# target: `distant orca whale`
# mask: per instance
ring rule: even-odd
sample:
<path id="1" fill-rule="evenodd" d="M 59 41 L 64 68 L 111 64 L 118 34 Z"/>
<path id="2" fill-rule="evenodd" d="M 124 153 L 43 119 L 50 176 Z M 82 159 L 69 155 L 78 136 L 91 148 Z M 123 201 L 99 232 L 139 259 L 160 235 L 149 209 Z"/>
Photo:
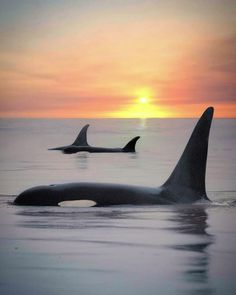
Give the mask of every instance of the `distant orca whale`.
<path id="1" fill-rule="evenodd" d="M 170 176 L 164 184 L 158 188 L 154 188 L 114 184 L 90 183 L 73 183 L 33 187 L 23 192 L 15 199 L 14 204 L 20 205 L 55 206 L 66 201 L 78 201 L 89 202 L 95 206 L 124 205 L 142 205 L 163 204 L 186 203 L 190 203 L 201 200 L 209 200 L 206 193 L 205 184 L 205 179 L 209 133 L 213 115 L 213 108 L 209 107 L 203 114 L 199 120 L 178 163 Z"/>
<path id="2" fill-rule="evenodd" d="M 122 148 L 114 148 L 96 147 L 90 146 L 87 141 L 87 130 L 90 124 L 86 124 L 81 130 L 79 134 L 76 139 L 71 145 L 53 148 L 48 149 L 51 150 L 59 150 L 66 154 L 71 154 L 79 152 L 84 152 L 82 151 L 93 153 L 117 153 L 121 152 L 128 153 L 135 152 L 135 146 L 137 141 L 140 137 L 139 136 L 135 137 L 131 140 Z"/>

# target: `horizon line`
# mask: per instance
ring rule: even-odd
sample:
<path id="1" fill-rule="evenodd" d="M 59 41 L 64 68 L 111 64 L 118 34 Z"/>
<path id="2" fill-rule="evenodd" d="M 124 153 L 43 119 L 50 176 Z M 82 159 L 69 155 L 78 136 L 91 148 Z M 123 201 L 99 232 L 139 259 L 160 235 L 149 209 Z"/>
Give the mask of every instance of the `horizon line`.
<path id="1" fill-rule="evenodd" d="M 199 116 L 193 117 L 1 117 L 0 115 L 0 120 L 5 119 L 38 119 L 42 120 L 45 119 L 49 120 L 62 119 L 83 119 L 87 120 L 91 119 L 102 120 L 109 119 L 114 120 L 120 119 L 118 120 L 131 119 L 137 119 L 141 120 L 156 119 L 195 119 L 199 118 L 200 114 Z M 236 117 L 214 117 L 214 119 L 236 119 Z"/>

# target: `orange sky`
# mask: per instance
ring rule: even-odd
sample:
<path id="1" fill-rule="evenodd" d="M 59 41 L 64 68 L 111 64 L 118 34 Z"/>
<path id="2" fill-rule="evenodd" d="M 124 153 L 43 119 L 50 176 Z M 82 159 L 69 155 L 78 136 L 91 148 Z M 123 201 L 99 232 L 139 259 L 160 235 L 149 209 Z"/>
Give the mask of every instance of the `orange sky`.
<path id="1" fill-rule="evenodd" d="M 236 117 L 236 105 L 235 101 L 236 87 L 235 81 L 236 73 L 236 2 L 231 0 L 219 1 L 186 0 L 160 1 L 119 0 L 115 1 L 102 0 L 98 1 L 65 1 L 47 0 L 34 2 L 16 1 L 1 1 L 0 18 L 1 36 L 0 79 L 0 117 L 182 117 L 198 117 L 205 107 L 212 105 L 216 108 L 216 117 Z M 146 98 L 145 102 L 141 102 L 140 98 Z"/>

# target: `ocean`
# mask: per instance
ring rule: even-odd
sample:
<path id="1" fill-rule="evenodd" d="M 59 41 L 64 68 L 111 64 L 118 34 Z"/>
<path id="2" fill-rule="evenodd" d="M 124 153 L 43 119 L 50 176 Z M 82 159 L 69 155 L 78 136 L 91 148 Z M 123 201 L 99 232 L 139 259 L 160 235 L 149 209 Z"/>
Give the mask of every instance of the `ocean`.
<path id="1" fill-rule="evenodd" d="M 158 206 L 117 206 L 104 208 L 48 207 L 26 207 L 14 206 L 12 202 L 17 194 L 30 187 L 43 184 L 51 184 L 82 181 L 118 183 L 150 186 L 154 187 L 163 184 L 174 168 L 198 119 L 0 119 L 0 276 L 0 294 L 78 294 L 82 295 L 109 294 L 119 295 L 124 294 L 146 295 L 167 294 L 236 294 L 236 183 L 235 179 L 236 171 L 236 119 L 214 119 L 210 136 L 206 181 L 208 196 L 213 202 L 209 204 Z M 123 147 L 132 137 L 141 136 L 136 146 L 137 153 L 97 154 L 82 153 L 67 155 L 46 149 L 72 143 L 80 130 L 87 123 L 91 124 L 88 130 L 88 141 L 91 145 L 109 147 Z"/>

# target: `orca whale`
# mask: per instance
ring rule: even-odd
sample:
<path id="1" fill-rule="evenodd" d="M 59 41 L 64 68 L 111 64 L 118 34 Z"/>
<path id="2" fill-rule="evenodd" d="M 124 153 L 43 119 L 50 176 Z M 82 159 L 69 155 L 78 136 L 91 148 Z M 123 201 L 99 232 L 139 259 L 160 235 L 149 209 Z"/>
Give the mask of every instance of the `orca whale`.
<path id="1" fill-rule="evenodd" d="M 140 137 L 139 136 L 135 137 L 128 142 L 123 148 L 114 148 L 96 147 L 90 146 L 87 141 L 87 130 L 90 124 L 86 124 L 81 130 L 75 141 L 70 145 L 53 148 L 47 149 L 50 150 L 59 150 L 63 152 L 65 154 L 71 154 L 79 152 L 101 153 L 118 153 L 122 152 L 127 153 L 134 153 L 135 151 L 135 146 L 137 141 Z"/>
<path id="2" fill-rule="evenodd" d="M 208 107 L 205 111 L 197 123 L 180 159 L 177 164 L 172 173 L 165 183 L 159 187 L 146 187 L 116 184 L 90 183 L 73 183 L 33 187 L 23 192 L 15 199 L 14 203 L 18 205 L 56 206 L 65 201 L 88 201 L 95 206 L 126 205 L 142 205 L 187 203 L 191 203 L 202 200 L 209 201 L 206 193 L 205 180 L 209 133 L 214 111 L 213 107 Z"/>

